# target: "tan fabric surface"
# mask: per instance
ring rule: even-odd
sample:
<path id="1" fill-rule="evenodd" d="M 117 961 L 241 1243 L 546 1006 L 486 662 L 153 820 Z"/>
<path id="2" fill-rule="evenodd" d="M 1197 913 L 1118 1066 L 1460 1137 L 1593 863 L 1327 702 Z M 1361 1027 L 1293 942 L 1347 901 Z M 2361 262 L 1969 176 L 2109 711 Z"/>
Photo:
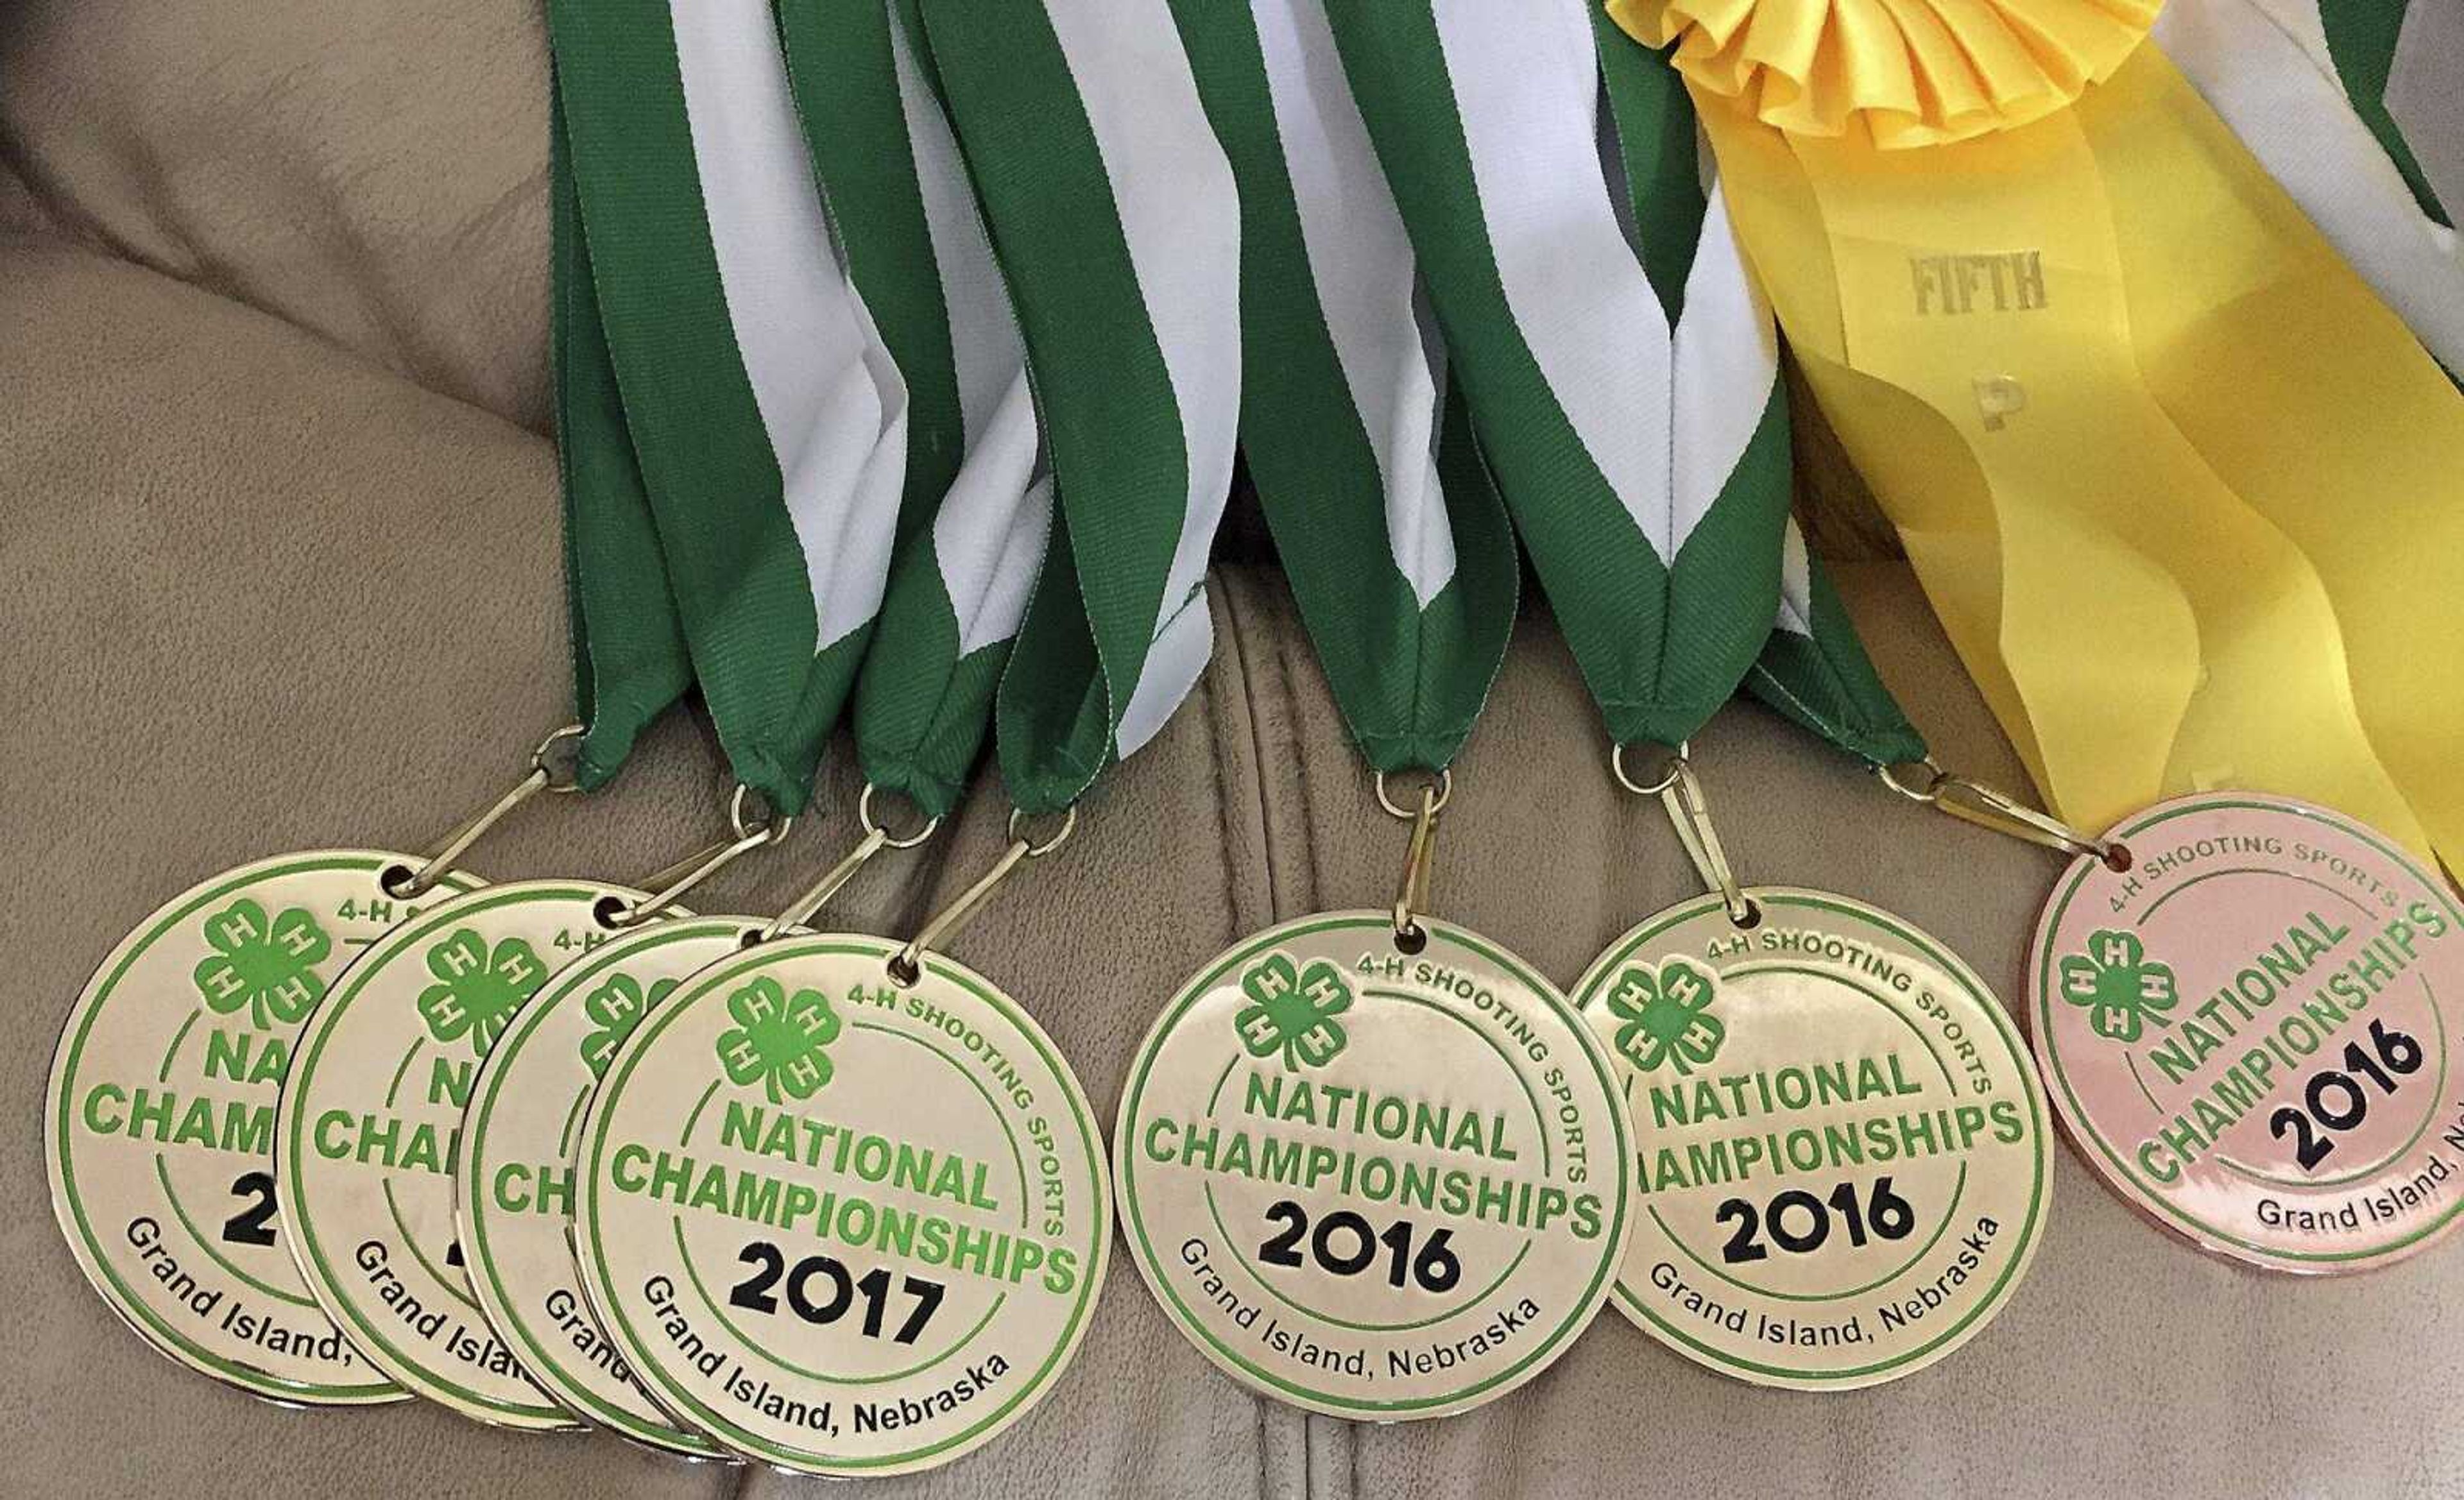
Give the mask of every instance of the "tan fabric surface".
<path id="1" fill-rule="evenodd" d="M 2431 3 L 2408 7 L 2385 93 L 2386 104 L 2439 200 L 2453 217 L 2464 196 L 2464 5 Z"/>
<path id="2" fill-rule="evenodd" d="M 13 0 L 0 14 L 0 153 L 63 232 L 165 274 L 271 312 L 439 390 L 541 431 L 546 430 L 546 52 L 539 6 L 529 0 Z"/>
<path id="3" fill-rule="evenodd" d="M 650 1459 L 608 1438 L 509 1438 L 424 1407 L 295 1415 L 177 1371 L 121 1328 L 83 1284 L 48 1214 L 34 1121 L 58 1021 L 94 961 L 141 915 L 203 874 L 251 856 L 326 842 L 416 843 L 500 785 L 534 738 L 567 714 L 551 452 L 544 439 L 543 55 L 530 0 L 196 1 L 179 7 L 28 0 L 0 11 L 0 847 L 9 859 L 0 924 L 11 992 L 0 1027 L 0 1179 L 22 1207 L 0 1231 L 15 1346 L 0 1349 L 0 1493 L 230 1495 L 685 1495 L 821 1487 Z M 1074 1371 L 1021 1430 L 944 1473 L 869 1489 L 911 1494 L 1495 1495 L 2139 1491 L 2224 1496 L 2453 1492 L 2464 1447 L 2443 1414 L 2463 1369 L 2453 1250 L 2364 1279 L 2300 1286 L 2204 1260 L 2134 1218 L 2065 1157 L 2035 1274 L 2005 1317 L 1959 1357 L 1893 1388 L 1858 1396 L 1779 1396 L 1703 1375 L 1609 1313 L 1554 1372 L 1489 1410 L 1443 1423 L 1361 1429 L 1251 1400 L 1183 1344 L 1119 1264 Z M 1187 972 L 1242 931 L 1316 908 L 1386 901 L 1402 834 L 1375 810 L 1278 581 L 1243 570 L 1221 580 L 1218 660 L 1173 727 L 1108 786 L 1068 855 L 1037 868 L 956 944 L 1042 1014 L 1107 1115 L 1151 1013 Z M 1569 980 L 1618 929 L 1692 886 L 1660 812 L 1610 788 L 1593 714 L 1546 619 L 1522 629 L 1440 842 L 1437 904 Z M 1903 805 L 1758 708 L 1736 706 L 1699 743 L 1725 832 L 1749 877 L 1825 885 L 1893 906 L 1939 934 L 2009 992 L 2051 857 Z M 639 873 L 716 829 L 724 777 L 700 727 L 673 715 L 605 794 L 527 811 L 472 861 L 490 874 Z M 1899 564 L 1869 562 L 1842 577 L 1890 676 L 1954 763 L 2011 783 L 2017 769 Z M 868 875 L 845 899 L 847 924 L 899 931 L 976 871 L 1000 841 L 989 804 L 908 864 Z M 815 820 L 766 867 L 733 871 L 703 907 L 776 905 L 848 836 L 844 755 Z"/>

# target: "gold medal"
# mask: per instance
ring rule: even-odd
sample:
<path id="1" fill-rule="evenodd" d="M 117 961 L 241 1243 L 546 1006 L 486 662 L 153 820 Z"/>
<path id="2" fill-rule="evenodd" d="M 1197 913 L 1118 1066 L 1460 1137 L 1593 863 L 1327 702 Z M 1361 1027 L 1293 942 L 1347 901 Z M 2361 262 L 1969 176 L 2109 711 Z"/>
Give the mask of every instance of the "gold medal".
<path id="1" fill-rule="evenodd" d="M 1751 925 L 1739 926 L 1717 892 L 1661 913 L 1630 931 L 1598 959 L 1574 991 L 1574 1003 L 1613 1052 L 1636 1124 L 1640 1213 L 1617 1289 L 1619 1308 L 1639 1326 L 1700 1364 L 1758 1384 L 1840 1390 L 1900 1379 L 1946 1357 L 1984 1329 L 2021 1283 L 2042 1233 L 2052 1179 L 2046 1106 L 2022 1041 L 1981 979 L 1938 942 L 1888 914 L 1842 895 L 1780 888 L 1749 888 Z"/>
<path id="2" fill-rule="evenodd" d="M 589 1298 L 649 1392 L 735 1450 L 785 1468 L 826 1475 L 892 1474 L 938 1466 L 989 1442 L 1039 1401 L 1075 1356 L 1103 1280 L 1111 1233 L 1109 1185 L 1091 1111 L 1075 1077 L 1041 1028 L 996 985 L 935 953 L 903 975 L 891 966 L 910 950 L 891 938 L 833 935 L 780 937 L 701 973 L 650 1013 L 620 1050 L 588 1108 L 577 1160 L 577 1251 Z"/>
<path id="3" fill-rule="evenodd" d="M 411 1390 L 491 1424 L 536 1430 L 573 1426 L 574 1417 L 538 1387 L 489 1325 L 473 1294 L 454 1222 L 451 1173 L 458 1158 L 460 1123 L 480 1063 L 524 1004 L 561 966 L 605 940 L 605 903 L 638 903 L 641 893 L 592 881 L 534 880 L 488 887 L 439 904 L 392 929 L 350 968 L 302 1031 L 275 1117 L 275 1157 L 282 1199 L 293 1220 L 291 1251 L 311 1291 L 371 1362 Z"/>
<path id="4" fill-rule="evenodd" d="M 1622 1092 L 1635 1116 L 1639 1220 L 1618 1284 L 1619 1308 L 1639 1327 L 1696 1362 L 1749 1382 L 1802 1389 L 1853 1389 L 1906 1377 L 1947 1356 L 1985 1329 L 2022 1282 L 2043 1231 L 2052 1183 L 2047 1104 L 2026 1048 L 1989 986 L 1954 953 L 1911 924 L 1859 900 L 1825 892 L 1739 885 L 1683 745 L 1647 785 L 1628 776 L 1621 746 L 1611 758 L 1614 775 L 1632 791 L 1658 796 L 1709 892 L 1639 923 L 1600 955 L 1575 989 L 1574 1002 L 1617 1058 Z"/>
<path id="5" fill-rule="evenodd" d="M 1089 1106 L 1074 1073 L 1025 1010 L 982 977 L 934 951 L 1022 863 L 1058 849 L 1076 820 L 1040 845 L 1018 833 L 997 864 L 907 943 L 862 935 L 810 935 L 802 926 L 880 851 L 923 844 L 940 820 L 895 837 L 873 819 L 870 784 L 858 804 L 866 837 L 770 923 L 720 932 L 730 951 L 629 1021 L 578 1127 L 573 1245 L 587 1299 L 645 1394 L 733 1451 L 791 1470 L 835 1476 L 911 1472 L 944 1465 L 1000 1435 L 1039 1402 L 1073 1359 L 1104 1280 L 1111 1233 L 1109 1184 Z M 698 943 L 715 923 L 674 924 Z M 595 1057 L 610 1043 L 585 1038 L 580 1048 Z"/>
<path id="6" fill-rule="evenodd" d="M 737 954 L 762 931 L 762 921 L 701 915 L 658 921 L 609 941 L 561 971 L 518 1014 L 478 1070 L 463 1123 L 461 1164 L 453 1176 L 457 1227 L 471 1286 L 488 1320 L 530 1374 L 562 1404 L 598 1424 L 652 1446 L 698 1457 L 727 1456 L 703 1435 L 684 1428 L 646 1394 L 584 1298 L 573 1250 L 574 1172 L 584 1109 L 621 1044 L 688 976 Z"/>
<path id="7" fill-rule="evenodd" d="M 188 1367 L 277 1402 L 320 1405 L 393 1401 L 408 1394 L 332 1319 L 297 1263 L 299 1225 L 279 1174 L 278 1106 L 305 1035 L 336 990 L 349 987 L 364 950 L 384 948 L 401 928 L 485 884 L 457 862 L 492 826 L 541 792 L 576 789 L 559 752 L 579 742 L 581 728 L 567 725 L 534 748 L 522 779 L 418 856 L 341 849 L 278 856 L 227 871 L 165 904 L 111 954 L 71 1009 L 52 1069 L 44 1135 L 55 1212 L 82 1270 L 118 1314 L 157 1349 Z"/>
<path id="8" fill-rule="evenodd" d="M 1374 1421 L 1440 1416 L 1483 1404 L 1531 1379 L 1564 1352 L 1608 1296 L 1627 1230 L 1627 1133 L 1606 1061 L 1556 990 L 1507 952 L 1462 929 L 1418 917 L 1419 944 L 1399 945 L 1390 913 L 1353 912 L 1309 916 L 1245 938 L 1197 974 L 1157 1020 L 1133 1066 L 1114 1139 L 1124 1230 L 1138 1269 L 1181 1332 L 1226 1374 L 1272 1398 L 1331 1415 Z"/>
<path id="9" fill-rule="evenodd" d="M 1269 1397 L 1331 1416 L 1378 1421 L 1442 1416 L 1484 1404 L 1531 1379 L 1569 1349 L 1609 1294 L 1630 1228 L 1629 1128 L 1606 1057 L 1557 989 L 1498 944 L 1423 915 L 1437 823 L 1450 782 L 1441 773 L 1411 812 L 1378 796 L 1414 827 L 1399 896 L 1391 911 L 1319 914 L 1258 933 L 1219 956 L 1186 984 L 1155 1022 L 1133 1065 L 1114 1136 L 1122 1221 L 1138 1269 L 1177 1328 L 1226 1375 Z"/>
<path id="10" fill-rule="evenodd" d="M 377 850 L 339 849 L 277 856 L 223 872 L 164 904 L 107 958 L 69 1013 L 52 1069 L 46 1110 L 46 1156 L 55 1212 L 82 1271 L 117 1314 L 159 1351 L 189 1368 L 275 1401 L 324 1406 L 400 1401 L 407 1394 L 358 1353 L 316 1303 L 285 1247 L 293 1227 L 279 1206 L 272 1162 L 275 1096 L 302 1026 L 359 951 L 423 908 L 480 883 L 458 873 L 422 902 L 392 895 L 385 875 L 407 873 L 417 859 Z"/>

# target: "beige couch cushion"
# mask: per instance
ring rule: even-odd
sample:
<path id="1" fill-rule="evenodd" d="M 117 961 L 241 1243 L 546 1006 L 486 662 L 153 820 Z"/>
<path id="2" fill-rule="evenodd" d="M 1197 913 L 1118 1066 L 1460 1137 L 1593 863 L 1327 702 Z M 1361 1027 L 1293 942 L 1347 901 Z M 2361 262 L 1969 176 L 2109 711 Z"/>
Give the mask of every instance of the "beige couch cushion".
<path id="1" fill-rule="evenodd" d="M 545 43 L 537 5 L 499 0 L 199 0 L 174 6 L 23 0 L 0 11 L 0 154 L 62 232 L 187 283 L 273 314 L 427 386 L 542 432 L 546 430 Z"/>

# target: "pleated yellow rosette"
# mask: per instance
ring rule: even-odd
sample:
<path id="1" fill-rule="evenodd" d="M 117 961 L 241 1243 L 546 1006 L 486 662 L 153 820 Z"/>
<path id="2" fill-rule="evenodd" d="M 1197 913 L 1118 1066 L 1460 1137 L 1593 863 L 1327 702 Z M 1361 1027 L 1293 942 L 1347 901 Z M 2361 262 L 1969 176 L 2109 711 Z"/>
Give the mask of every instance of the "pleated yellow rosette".
<path id="1" fill-rule="evenodd" d="M 1631 34 L 1675 51 L 1714 149 L 1737 230 L 1816 398 L 1895 525 L 1946 628 L 2057 812 L 2091 829 L 2181 791 L 2235 787 L 2302 796 L 2339 808 L 2464 869 L 2464 397 L 2152 45 L 2133 46 L 2154 9 L 2083 0 L 1613 0 L 1610 11 Z"/>
<path id="2" fill-rule="evenodd" d="M 1608 12 L 1628 33 L 1655 49 L 1676 43 L 1672 62 L 1697 90 L 1720 96 L 1769 126 L 1822 138 L 1862 133 L 1882 149 L 1947 143 L 2034 121 L 2070 104 L 2092 83 L 2105 80 L 2142 41 L 2156 19 L 2159 4 L 2132 0 L 1609 0 Z"/>

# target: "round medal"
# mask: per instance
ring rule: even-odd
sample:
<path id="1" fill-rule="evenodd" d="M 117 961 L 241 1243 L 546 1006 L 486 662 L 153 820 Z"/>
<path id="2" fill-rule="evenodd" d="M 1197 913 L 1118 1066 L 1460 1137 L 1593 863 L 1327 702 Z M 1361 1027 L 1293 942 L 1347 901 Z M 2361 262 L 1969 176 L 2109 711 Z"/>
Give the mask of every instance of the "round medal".
<path id="1" fill-rule="evenodd" d="M 293 1220 L 291 1250 L 313 1294 L 367 1357 L 407 1388 L 488 1423 L 531 1430 L 571 1427 L 575 1419 L 545 1397 L 489 1326 L 473 1295 L 454 1223 L 452 1184 L 462 1116 L 480 1063 L 529 998 L 563 964 L 608 938 L 593 909 L 608 898 L 639 900 L 639 893 L 585 880 L 539 880 L 491 886 L 436 905 L 391 930 L 345 973 L 299 1037 L 275 1118 L 275 1160 L 282 1200 Z"/>
<path id="2" fill-rule="evenodd" d="M 637 1377 L 658 1401 L 739 1452 L 792 1470 L 844 1476 L 911 1471 L 941 1465 L 991 1440 L 1043 1398 L 1075 1354 L 1102 1283 L 1111 1230 L 1107 1178 L 1084 1091 L 1046 1036 L 1014 1002 L 967 968 L 929 952 L 912 987 L 894 983 L 888 965 L 902 945 L 873 937 L 832 935 L 771 940 L 698 974 L 645 1019 L 617 1053 L 585 1114 L 576 1173 L 577 1246 L 585 1290 Z"/>
<path id="3" fill-rule="evenodd" d="M 2274 1269 L 2319 1273 L 2369 1268 L 2418 1251 L 2454 1228 L 2464 1208 L 2464 1121 L 2449 1073 L 2464 1017 L 2444 1014 L 2464 993 L 2464 918 L 2451 891 L 2382 835 L 2331 810 L 2278 797 L 2219 792 L 2169 801 L 2125 821 L 2109 833 L 2134 855 L 2127 872 L 2081 858 L 2062 877 L 2039 925 L 2030 966 L 2035 1041 L 2052 1094 L 2082 1155 L 2131 1203 L 2210 1250 Z"/>
<path id="4" fill-rule="evenodd" d="M 583 1296 L 572 1243 L 574 1168 L 585 1106 L 623 1041 L 687 976 L 737 953 L 764 927 L 760 919 L 704 915 L 655 922 L 611 940 L 560 971 L 519 1012 L 479 1068 L 463 1125 L 462 1162 L 453 1179 L 457 1220 L 471 1284 L 484 1313 L 531 1376 L 572 1411 L 639 1442 L 695 1457 L 729 1456 L 705 1437 L 686 1430 L 647 1397 Z"/>
<path id="5" fill-rule="evenodd" d="M 752 917 L 702 916 L 659 921 L 608 941 L 560 971 L 519 1012 L 479 1068 L 464 1117 L 461 1165 L 453 1175 L 456 1223 L 473 1290 L 484 1314 L 532 1378 L 573 1412 L 658 1448 L 696 1457 L 730 1457 L 702 1435 L 685 1429 L 647 1397 L 583 1297 L 572 1247 L 573 1169 L 584 1110 L 619 1047 L 653 1006 L 664 1002 L 685 977 L 739 951 L 765 924 Z"/>
<path id="6" fill-rule="evenodd" d="M 46 1155 L 55 1213 L 83 1272 L 115 1312 L 154 1347 L 186 1366 L 277 1402 L 340 1405 L 402 1400 L 407 1394 L 363 1357 L 317 1305 L 283 1246 L 291 1226 L 278 1205 L 272 1153 L 275 1097 L 301 1026 L 347 963 L 388 927 L 419 911 L 382 889 L 381 873 L 417 861 L 382 850 L 322 850 L 274 857 L 217 874 L 159 908 L 105 960 L 70 1012 L 53 1063 L 46 1110 Z M 478 884 L 457 875 L 430 902 Z"/>
<path id="7" fill-rule="evenodd" d="M 1605 1057 L 1553 986 L 1506 952 L 1459 928 L 1419 917 L 1425 943 L 1406 953 L 1386 912 L 1310 915 L 1251 937 L 1215 960 L 1181 990 L 1146 1036 L 1124 1093 L 1114 1146 L 1125 1233 L 1142 1275 L 1181 1331 L 1228 1375 L 1269 1397 L 1329 1415 L 1377 1421 L 1440 1416 L 1489 1401 L 1531 1379 L 1567 1350 L 1608 1295 L 1628 1232 L 1628 1128 Z"/>
<path id="8" fill-rule="evenodd" d="M 1749 891 L 1760 920 L 1739 928 L 1717 893 L 1676 906 L 1629 930 L 1587 972 L 1573 999 L 1614 1054 L 1636 1122 L 1641 1213 L 1617 1288 L 1619 1306 L 1639 1327 L 1702 1365 L 1757 1384 L 1841 1390 L 1879 1383 L 1920 1371 L 1972 1338 L 2004 1306 L 2027 1271 L 2045 1221 L 2052 1178 L 2045 1100 L 2018 1033 L 1979 977 L 1940 944 L 1883 912 L 1837 894 L 1764 886 Z"/>

